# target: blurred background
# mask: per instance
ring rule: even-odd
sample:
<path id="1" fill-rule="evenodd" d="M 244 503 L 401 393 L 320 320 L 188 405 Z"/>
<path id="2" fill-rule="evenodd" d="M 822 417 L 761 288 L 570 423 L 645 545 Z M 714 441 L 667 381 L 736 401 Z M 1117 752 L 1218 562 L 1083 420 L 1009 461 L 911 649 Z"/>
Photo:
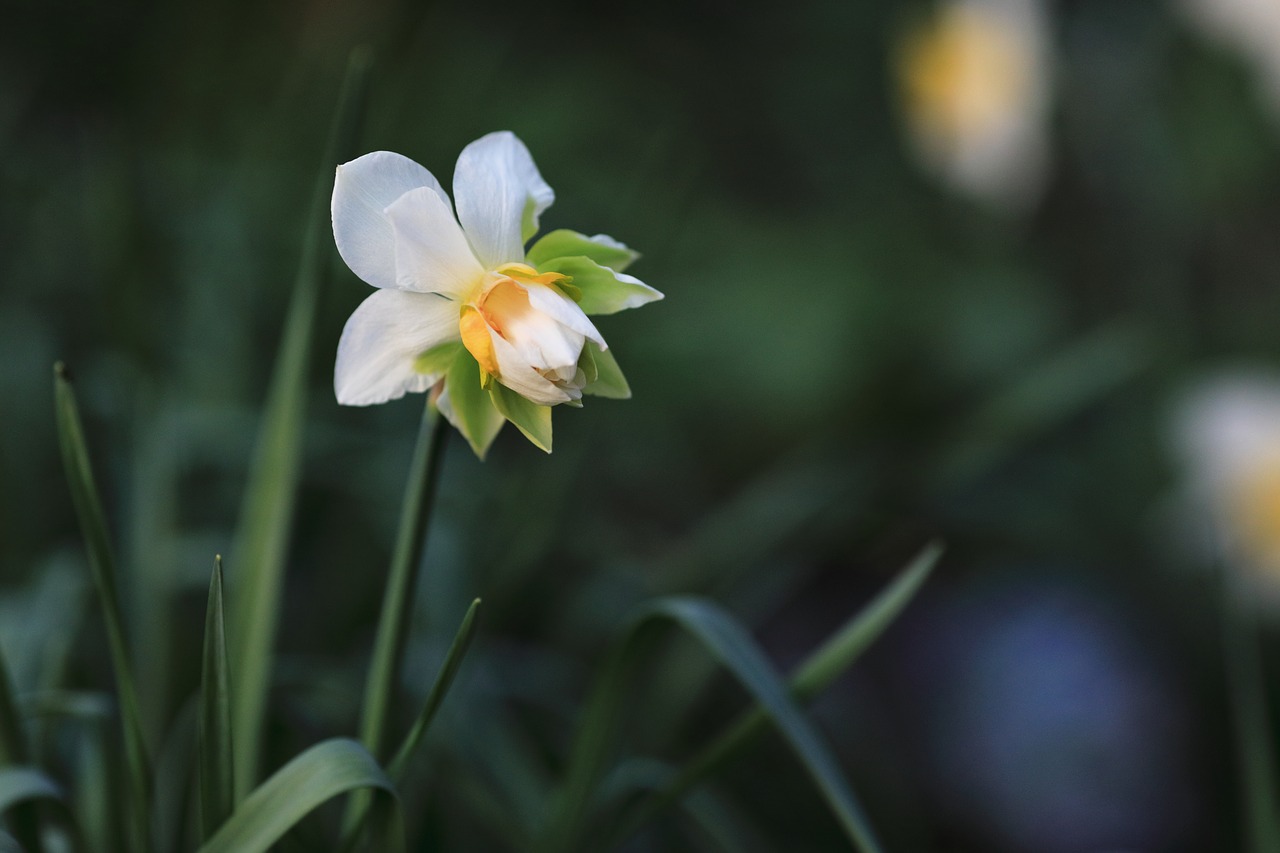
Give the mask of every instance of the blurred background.
<path id="1" fill-rule="evenodd" d="M 600 321 L 635 395 L 555 412 L 556 453 L 546 457 L 508 427 L 483 464 L 450 435 L 405 688 L 423 693 L 469 600 L 485 598 L 480 636 L 435 730 L 408 811 L 428 849 L 504 849 L 488 813 L 530 814 L 561 768 L 575 718 L 608 642 L 637 601 L 672 592 L 710 595 L 746 622 L 780 668 L 794 665 L 934 537 L 949 548 L 931 584 L 878 645 L 812 707 L 889 850 L 1230 850 L 1243 843 L 1215 576 L 1205 568 L 1173 424 L 1184 389 L 1222 368 L 1267 372 L 1280 358 L 1280 13 L 1249 3 L 1133 0 L 746 4 L 707 0 L 488 4 L 326 0 L 186 3 L 9 0 L 0 37 L 0 639 L 21 691 L 54 685 L 106 690 L 111 676 L 53 430 L 51 364 L 71 364 L 123 569 L 147 712 L 157 732 L 194 689 L 210 557 L 228 548 L 299 253 L 328 125 L 350 48 L 367 43 L 377 57 L 359 151 L 392 149 L 425 164 L 447 185 L 460 148 L 491 129 L 515 130 L 558 195 L 542 224 L 616 236 L 644 254 L 631 271 L 666 294 L 666 301 Z M 352 728 L 422 399 L 344 410 L 332 398 L 332 360 L 343 322 L 369 290 L 332 254 L 315 333 L 305 459 L 286 588 L 268 764 Z M 679 761 L 744 704 L 744 695 L 691 645 L 672 641 L 639 678 L 627 753 Z M 839 829 L 782 742 L 770 737 L 713 786 L 758 849 L 842 850 Z M 674 814 L 636 842 L 636 850 L 719 849 Z"/>

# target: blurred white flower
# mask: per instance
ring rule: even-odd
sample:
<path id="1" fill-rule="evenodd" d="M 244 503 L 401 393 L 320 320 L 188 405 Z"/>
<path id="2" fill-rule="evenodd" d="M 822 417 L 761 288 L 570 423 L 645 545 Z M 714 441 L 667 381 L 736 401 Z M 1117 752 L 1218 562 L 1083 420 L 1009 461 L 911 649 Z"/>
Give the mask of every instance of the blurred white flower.
<path id="1" fill-rule="evenodd" d="M 662 294 L 621 271 L 639 255 L 609 237 L 561 230 L 546 235 L 526 252 L 525 242 L 537 232 L 539 217 L 555 198 L 522 142 L 509 132 L 496 132 L 469 144 L 460 155 L 453 178 L 456 217 L 447 193 L 427 169 L 396 153 L 374 152 L 338 167 L 332 201 L 333 229 L 338 250 L 352 271 L 376 289 L 349 318 L 338 346 L 334 391 L 340 404 L 366 406 L 437 387 L 439 408 L 482 456 L 507 419 L 547 452 L 551 447 L 550 406 L 579 403 L 584 393 L 624 398 L 630 392 L 600 333 L 587 315 L 611 313 L 662 298 Z"/>
<path id="2" fill-rule="evenodd" d="M 1181 0 L 1180 5 L 1188 18 L 1213 38 L 1230 48 L 1237 51 L 1257 67 L 1265 94 L 1276 117 L 1280 120 L 1280 0 Z"/>
<path id="3" fill-rule="evenodd" d="M 1047 121 L 1050 87 L 1050 51 L 1047 17 L 1040 0 L 944 0 L 928 19 L 909 31 L 899 46 L 896 68 L 911 142 L 925 165 L 962 191 L 998 205 L 1018 208 L 1035 200 L 1043 185 L 1048 157 Z"/>
<path id="4" fill-rule="evenodd" d="M 1238 567 L 1249 590 L 1280 601 L 1280 379 L 1257 374 L 1235 373 L 1208 380 L 1186 396 L 1175 416 L 1174 438 L 1189 473 L 1198 509 L 1207 515 L 1216 544 L 1233 567 Z"/>

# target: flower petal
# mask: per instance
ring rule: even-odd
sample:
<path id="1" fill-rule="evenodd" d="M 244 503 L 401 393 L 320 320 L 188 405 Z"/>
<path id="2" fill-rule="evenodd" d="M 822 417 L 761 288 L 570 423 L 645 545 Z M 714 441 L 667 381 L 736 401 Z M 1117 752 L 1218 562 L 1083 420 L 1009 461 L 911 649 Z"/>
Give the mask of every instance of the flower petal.
<path id="1" fill-rule="evenodd" d="M 534 309 L 547 315 L 562 325 L 595 342 L 603 349 L 608 347 L 602 336 L 578 304 L 551 287 L 537 284 L 531 284 L 524 287 L 528 294 L 530 304 Z"/>
<path id="2" fill-rule="evenodd" d="M 483 277 L 483 270 L 473 254 L 462 231 L 442 193 L 425 187 L 406 192 L 387 207 L 386 214 L 394 232 L 394 257 L 396 272 L 396 286 L 401 289 L 425 293 L 437 293 L 464 300 Z"/>
<path id="3" fill-rule="evenodd" d="M 540 214 L 554 201 L 554 193 L 540 175 L 526 146 L 509 130 L 489 134 L 468 145 L 460 154 L 455 170 L 453 188 L 459 218 L 476 255 L 487 269 L 495 269 L 505 263 L 524 261 L 524 240 L 536 232 Z"/>
<path id="4" fill-rule="evenodd" d="M 395 239 L 391 225 L 385 214 L 385 209 L 406 192 L 422 187 L 429 187 L 443 193 L 441 185 L 429 171 L 409 158 L 388 151 L 378 151 L 363 156 L 337 167 L 331 205 L 332 222 L 336 245 L 344 261 L 361 279 L 376 287 L 393 288 L 397 287 L 394 254 Z"/>
<path id="5" fill-rule="evenodd" d="M 495 355 L 500 369 L 498 381 L 535 403 L 542 405 L 554 405 L 566 402 L 576 398 L 534 370 L 514 347 L 499 334 L 493 333 L 492 337 Z"/>
<path id="6" fill-rule="evenodd" d="M 456 304 L 438 296 L 385 289 L 375 292 L 362 302 L 348 320 L 338 346 L 334 385 L 338 403 L 345 405 L 371 405 L 398 398 L 409 392 L 423 392 L 440 379 L 441 373 L 423 374 L 415 371 L 415 359 L 421 353 L 441 344 L 458 338 L 458 310 Z"/>

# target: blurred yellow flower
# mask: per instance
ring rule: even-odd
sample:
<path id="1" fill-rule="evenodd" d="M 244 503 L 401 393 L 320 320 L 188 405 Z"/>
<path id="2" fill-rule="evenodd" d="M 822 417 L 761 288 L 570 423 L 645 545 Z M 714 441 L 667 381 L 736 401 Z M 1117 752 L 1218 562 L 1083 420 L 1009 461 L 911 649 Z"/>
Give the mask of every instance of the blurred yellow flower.
<path id="1" fill-rule="evenodd" d="M 999 204 L 1018 206 L 1035 198 L 1041 186 L 1047 154 L 1046 122 L 1049 86 L 1047 26 L 1038 0 L 945 0 L 929 19 L 908 32 L 898 48 L 896 68 L 905 116 L 912 143 L 924 164 L 962 191 Z"/>
<path id="2" fill-rule="evenodd" d="M 1185 398 L 1175 418 L 1175 437 L 1191 477 L 1200 508 L 1209 515 L 1216 540 L 1230 563 L 1242 569 L 1251 587 L 1280 599 L 1280 379 L 1242 373 L 1218 377 L 1203 384 Z"/>
<path id="3" fill-rule="evenodd" d="M 551 450 L 550 407 L 564 403 L 579 405 L 584 394 L 625 398 L 630 392 L 602 336 L 587 315 L 612 313 L 663 298 L 661 293 L 621 271 L 639 255 L 604 234 L 591 237 L 564 230 L 549 233 L 526 251 L 525 243 L 537 232 L 539 217 L 555 198 L 522 142 L 509 132 L 496 132 L 467 145 L 458 159 L 453 182 L 456 217 L 448 195 L 430 172 L 412 160 L 391 152 L 374 152 L 338 167 L 332 201 L 333 229 L 338 250 L 352 271 L 376 289 L 349 318 L 338 346 L 334 390 L 341 405 L 369 405 L 436 388 L 440 410 L 483 456 L 505 421 L 511 421 L 540 448 Z"/>

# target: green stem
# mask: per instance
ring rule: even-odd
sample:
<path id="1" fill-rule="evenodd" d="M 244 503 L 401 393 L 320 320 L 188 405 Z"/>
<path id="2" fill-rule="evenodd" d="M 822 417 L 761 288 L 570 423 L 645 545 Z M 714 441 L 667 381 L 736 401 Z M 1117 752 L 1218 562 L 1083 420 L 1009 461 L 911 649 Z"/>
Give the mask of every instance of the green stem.
<path id="1" fill-rule="evenodd" d="M 423 414 L 402 505 L 397 541 L 391 561 L 363 703 L 360 733 L 362 741 L 373 755 L 379 756 L 385 751 L 387 725 L 414 604 L 418 565 L 423 551 L 441 465 L 440 458 L 446 432 L 441 425 L 441 417 L 433 402 L 428 398 Z"/>
<path id="2" fill-rule="evenodd" d="M 410 626 L 417 579 L 417 568 L 423 552 L 441 466 L 441 455 L 447 430 L 441 424 L 442 418 L 429 394 L 424 409 L 402 503 L 397 539 L 390 566 L 362 706 L 360 738 L 371 754 L 382 761 L 388 738 L 387 729 L 403 654 Z M 368 794 L 358 794 L 349 798 L 343 824 L 344 838 L 353 839 L 368 805 Z"/>

